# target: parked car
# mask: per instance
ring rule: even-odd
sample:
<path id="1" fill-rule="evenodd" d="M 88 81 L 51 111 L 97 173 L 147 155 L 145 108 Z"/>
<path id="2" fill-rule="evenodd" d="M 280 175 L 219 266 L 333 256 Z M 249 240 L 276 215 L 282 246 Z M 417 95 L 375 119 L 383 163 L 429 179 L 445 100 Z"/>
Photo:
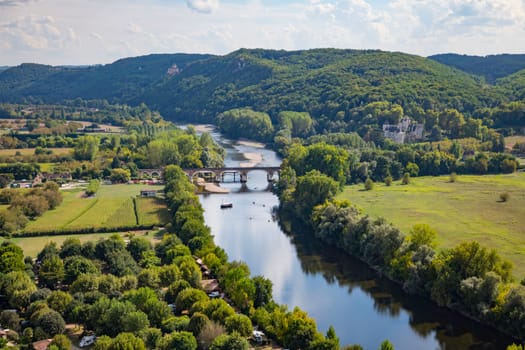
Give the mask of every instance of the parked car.
<path id="1" fill-rule="evenodd" d="M 220 293 L 217 291 L 213 291 L 207 295 L 211 298 L 216 298 L 220 296 Z"/>
<path id="2" fill-rule="evenodd" d="M 96 339 L 96 335 L 85 335 L 81 340 L 79 344 L 80 347 L 84 347 L 89 346 L 95 343 Z"/>
<path id="3" fill-rule="evenodd" d="M 265 335 L 263 332 L 256 330 L 255 329 L 252 333 L 252 336 L 255 342 L 260 343 L 262 343 L 264 339 Z"/>

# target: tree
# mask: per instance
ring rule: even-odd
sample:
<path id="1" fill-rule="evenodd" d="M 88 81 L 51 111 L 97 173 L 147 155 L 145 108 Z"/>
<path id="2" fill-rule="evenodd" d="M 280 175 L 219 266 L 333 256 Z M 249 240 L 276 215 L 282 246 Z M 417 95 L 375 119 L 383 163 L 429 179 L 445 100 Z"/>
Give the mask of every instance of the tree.
<path id="1" fill-rule="evenodd" d="M 412 228 L 408 237 L 407 237 L 410 242 L 410 249 L 414 251 L 420 247 L 424 245 L 428 246 L 435 249 L 437 245 L 436 241 L 437 235 L 437 231 L 433 229 L 428 225 L 424 224 L 416 224 Z"/>
<path id="2" fill-rule="evenodd" d="M 64 261 L 64 281 L 66 284 L 70 284 L 74 282 L 81 274 L 92 274 L 96 275 L 100 273 L 100 269 L 93 262 L 93 261 L 82 256 L 77 255 L 68 257 Z"/>
<path id="3" fill-rule="evenodd" d="M 112 339 L 109 337 L 105 335 L 100 335 L 102 336 L 98 336 L 94 345 L 93 346 L 93 350 L 109 350 L 110 347 L 112 343 Z"/>
<path id="4" fill-rule="evenodd" d="M 268 141 L 274 132 L 273 126 L 270 118 L 268 114 L 254 111 L 247 108 L 242 108 L 238 109 L 234 109 L 221 113 L 217 118 L 217 124 L 225 134 L 233 138 L 246 137 L 261 141 Z"/>
<path id="5" fill-rule="evenodd" d="M 117 251 L 125 250 L 126 246 L 123 238 L 119 235 L 113 235 L 109 238 L 100 240 L 96 243 L 95 250 L 95 257 L 101 260 L 106 261 L 110 253 Z"/>
<path id="6" fill-rule="evenodd" d="M 82 136 L 77 139 L 77 143 L 74 150 L 74 155 L 75 159 L 80 160 L 86 160 L 90 161 L 94 160 L 98 152 L 99 146 L 99 139 L 94 136 Z"/>
<path id="7" fill-rule="evenodd" d="M 166 302 L 171 303 L 175 303 L 176 299 L 178 295 L 181 291 L 192 287 L 191 286 L 186 280 L 178 280 L 169 285 L 167 290 L 164 296 Z"/>
<path id="8" fill-rule="evenodd" d="M 241 314 L 235 314 L 225 319 L 225 325 L 228 332 L 231 333 L 236 332 L 242 336 L 248 337 L 252 334 L 253 328 L 250 318 L 245 315 Z"/>
<path id="9" fill-rule="evenodd" d="M 323 174 L 316 170 L 314 170 L 298 178 L 296 187 L 293 195 L 294 199 L 296 213 L 307 222 L 314 206 L 322 203 L 327 200 L 331 199 L 339 191 L 339 186 L 337 182 L 328 176 Z"/>
<path id="10" fill-rule="evenodd" d="M 124 332 L 119 334 L 111 341 L 111 345 L 109 346 L 108 350 L 146 350 L 146 348 L 143 340 L 131 333 Z"/>
<path id="11" fill-rule="evenodd" d="M 61 291 L 52 291 L 50 295 L 48 296 L 46 300 L 49 306 L 54 310 L 58 312 L 63 315 L 64 314 L 69 303 L 73 301 L 73 297 L 69 293 Z"/>
<path id="12" fill-rule="evenodd" d="M 57 256 L 58 254 L 58 249 L 56 243 L 57 242 L 52 241 L 48 243 L 47 243 L 42 250 L 38 253 L 37 257 L 37 261 L 42 262 L 47 258 L 53 256 Z"/>
<path id="13" fill-rule="evenodd" d="M 255 293 L 253 301 L 254 301 L 254 307 L 257 308 L 265 305 L 269 303 L 272 299 L 272 292 L 273 286 L 272 281 L 262 276 L 256 276 L 252 278 L 255 288 Z"/>
<path id="14" fill-rule="evenodd" d="M 303 169 L 294 169 L 300 174 L 305 174 L 312 170 L 317 170 L 324 174 L 329 176 L 338 182 L 342 186 L 346 181 L 349 165 L 349 154 L 345 149 L 332 145 L 328 145 L 324 143 L 317 143 L 311 145 L 306 148 L 306 154 L 302 161 Z"/>
<path id="15" fill-rule="evenodd" d="M 8 273 L 12 271 L 23 271 L 25 268 L 23 250 L 19 247 L 13 243 L 8 240 L 2 242 L 0 246 L 0 273 Z"/>
<path id="16" fill-rule="evenodd" d="M 130 253 L 135 260 L 135 261 L 139 262 L 141 260 L 143 252 L 151 251 L 153 248 L 151 244 L 146 238 L 135 236 L 131 238 L 129 243 L 126 248 Z"/>
<path id="17" fill-rule="evenodd" d="M 0 324 L 5 328 L 11 329 L 18 332 L 20 329 L 20 318 L 17 312 L 13 310 L 3 310 L 0 314 Z"/>
<path id="18" fill-rule="evenodd" d="M 284 329 L 283 340 L 284 345 L 292 349 L 307 349 L 309 345 L 314 339 L 317 333 L 315 321 L 307 316 L 305 312 L 296 308 L 291 314 L 287 315 L 288 327 Z"/>
<path id="19" fill-rule="evenodd" d="M 210 321 L 208 317 L 204 314 L 200 312 L 195 312 L 190 319 L 190 321 L 188 325 L 187 330 L 191 332 L 194 336 L 198 336 Z"/>
<path id="20" fill-rule="evenodd" d="M 31 296 L 37 289 L 37 288 L 31 278 L 23 271 L 12 271 L 2 276 L 1 281 L 1 288 L 2 294 L 6 295 L 10 306 L 14 308 L 23 308 L 29 305 Z"/>
<path id="21" fill-rule="evenodd" d="M 220 335 L 216 338 L 214 340 L 209 349 L 212 350 L 249 350 L 249 345 L 246 339 L 237 333 L 232 333 L 234 334 L 226 335 L 227 334 Z"/>
<path id="22" fill-rule="evenodd" d="M 98 291 L 99 284 L 99 280 L 98 275 L 94 274 L 83 273 L 83 274 L 78 275 L 77 279 L 71 284 L 70 289 L 70 293 L 74 294 L 75 293 L 84 293 L 89 292 Z"/>
<path id="23" fill-rule="evenodd" d="M 111 170 L 110 180 L 114 183 L 126 183 L 130 180 L 131 174 L 129 170 L 120 168 L 116 168 Z"/>
<path id="24" fill-rule="evenodd" d="M 163 338 L 160 342 L 159 349 L 164 350 L 176 349 L 179 350 L 197 350 L 197 341 L 193 334 L 185 331 L 179 332 L 174 332 L 163 337 Z"/>
<path id="25" fill-rule="evenodd" d="M 212 321 L 223 323 L 225 319 L 235 314 L 235 310 L 222 299 L 216 298 L 218 299 L 213 299 L 208 302 L 205 307 L 203 311 L 208 317 Z"/>
<path id="26" fill-rule="evenodd" d="M 67 336 L 62 334 L 58 334 L 54 336 L 52 341 L 50 345 L 54 345 L 58 350 L 70 350 L 72 346 L 71 342 Z"/>
<path id="27" fill-rule="evenodd" d="M 403 174 L 402 183 L 404 185 L 408 185 L 410 182 L 410 174 L 407 172 Z"/>
<path id="28" fill-rule="evenodd" d="M 379 350 L 394 350 L 394 346 L 387 340 L 386 340 L 381 343 Z"/>
<path id="29" fill-rule="evenodd" d="M 47 335 L 51 337 L 58 334 L 62 334 L 65 330 L 65 322 L 61 315 L 56 311 L 48 308 L 48 311 L 44 313 L 36 320 L 36 326 L 41 328 Z"/>
<path id="30" fill-rule="evenodd" d="M 63 280 L 65 275 L 64 269 L 64 265 L 62 261 L 59 256 L 55 255 L 43 259 L 38 273 L 39 281 L 49 288 L 53 288 L 56 284 Z"/>
<path id="31" fill-rule="evenodd" d="M 365 190 L 368 191 L 372 190 L 374 186 L 374 183 L 371 178 L 367 178 L 364 185 Z"/>
<path id="32" fill-rule="evenodd" d="M 80 239 L 72 237 L 67 237 L 64 241 L 61 246 L 60 250 L 59 255 L 62 259 L 64 259 L 68 257 L 77 255 L 81 255 L 81 249 L 82 247 Z"/>
<path id="33" fill-rule="evenodd" d="M 186 288 L 178 293 L 175 303 L 178 312 L 182 312 L 184 310 L 189 310 L 193 304 L 199 301 L 204 301 L 208 299 L 208 297 L 204 291 L 198 289 L 192 288 Z"/>

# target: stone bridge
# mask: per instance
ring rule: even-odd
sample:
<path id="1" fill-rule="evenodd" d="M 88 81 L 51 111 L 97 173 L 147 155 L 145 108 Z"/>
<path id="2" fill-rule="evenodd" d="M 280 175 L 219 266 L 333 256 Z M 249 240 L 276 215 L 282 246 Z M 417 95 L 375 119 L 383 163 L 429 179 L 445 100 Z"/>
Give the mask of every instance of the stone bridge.
<path id="1" fill-rule="evenodd" d="M 146 178 L 144 177 L 157 178 L 162 179 L 164 174 L 164 168 L 158 168 L 154 169 L 138 169 L 137 171 L 139 178 Z"/>
<path id="2" fill-rule="evenodd" d="M 219 182 L 225 182 L 225 175 L 233 176 L 233 181 L 236 182 L 246 183 L 248 178 L 248 173 L 252 171 L 265 171 L 267 174 L 267 178 L 268 182 L 272 182 L 275 175 L 280 176 L 280 167 L 223 167 L 221 168 L 209 168 L 183 169 L 183 170 L 193 182 L 195 176 L 201 177 L 208 181 Z"/>

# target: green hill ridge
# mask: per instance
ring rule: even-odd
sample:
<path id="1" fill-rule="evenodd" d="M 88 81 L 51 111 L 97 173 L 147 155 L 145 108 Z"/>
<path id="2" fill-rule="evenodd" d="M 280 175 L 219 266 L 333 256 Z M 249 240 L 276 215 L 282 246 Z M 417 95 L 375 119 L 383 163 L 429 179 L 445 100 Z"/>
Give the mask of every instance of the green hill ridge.
<path id="1" fill-rule="evenodd" d="M 269 113 L 274 118 L 281 111 L 309 112 L 325 130 L 339 130 L 338 125 L 355 123 L 364 118 L 361 109 L 368 104 L 380 101 L 401 106 L 406 114 L 416 116 L 420 111 L 453 108 L 469 116 L 478 109 L 497 106 L 523 97 L 523 74 L 517 73 L 500 80 L 494 85 L 487 84 L 483 78 L 440 63 L 432 59 L 403 53 L 367 50 L 318 49 L 294 51 L 255 49 L 240 49 L 224 56 L 181 54 L 161 54 L 122 59 L 107 65 L 83 67 L 56 67 L 34 64 L 23 64 L 0 72 L 0 102 L 34 102 L 53 103 L 79 98 L 86 99 L 105 99 L 111 102 L 138 105 L 144 102 L 151 108 L 159 110 L 167 119 L 179 121 L 211 122 L 221 113 L 234 108 L 250 107 L 255 110 Z"/>

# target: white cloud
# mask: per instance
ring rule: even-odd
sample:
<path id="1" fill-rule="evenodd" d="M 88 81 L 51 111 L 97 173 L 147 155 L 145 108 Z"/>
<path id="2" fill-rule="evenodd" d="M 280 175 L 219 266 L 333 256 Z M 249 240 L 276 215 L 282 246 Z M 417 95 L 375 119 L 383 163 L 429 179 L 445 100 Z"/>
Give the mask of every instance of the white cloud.
<path id="1" fill-rule="evenodd" d="M 56 25 L 54 18 L 50 16 L 42 16 L 28 15 L 0 25 L 0 38 L 8 43 L 13 48 L 21 50 L 34 50 L 59 49 L 64 48 L 67 42 L 75 39 L 76 35 L 72 28 L 61 31 Z"/>
<path id="2" fill-rule="evenodd" d="M 187 0 L 186 2 L 188 7 L 192 10 L 201 13 L 210 13 L 218 9 L 219 5 L 219 1 L 217 0 Z"/>
<path id="3" fill-rule="evenodd" d="M 31 2 L 36 1 L 38 0 L 0 0 L 0 7 L 3 6 L 16 6 L 25 4 Z"/>
<path id="4" fill-rule="evenodd" d="M 110 0 L 48 0 L 44 1 L 0 0 L 0 47 L 2 54 L 0 64 L 16 64 L 27 60 L 58 64 L 107 63 L 126 56 L 159 52 L 190 52 L 224 54 L 242 47 L 255 47 L 292 50 L 325 47 L 401 51 L 425 55 L 441 52 L 456 52 L 470 54 L 487 54 L 525 51 L 525 41 L 518 39 L 525 36 L 525 2 L 521 0 L 394 0 L 318 0 L 283 2 L 259 0 L 226 1 L 212 0 Z M 204 18 L 201 13 L 212 13 Z M 6 6 L 18 3 L 24 6 Z"/>

